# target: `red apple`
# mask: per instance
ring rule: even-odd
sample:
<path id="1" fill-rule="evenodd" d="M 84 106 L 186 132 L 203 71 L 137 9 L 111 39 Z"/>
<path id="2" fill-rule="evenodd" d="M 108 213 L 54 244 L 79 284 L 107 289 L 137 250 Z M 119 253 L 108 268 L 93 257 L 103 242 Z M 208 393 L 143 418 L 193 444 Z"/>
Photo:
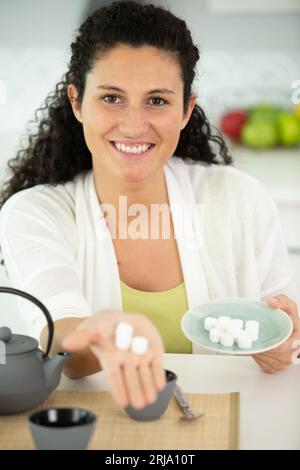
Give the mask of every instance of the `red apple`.
<path id="1" fill-rule="evenodd" d="M 220 128 L 224 134 L 232 139 L 236 140 L 240 140 L 242 131 L 244 124 L 248 121 L 248 116 L 246 112 L 242 110 L 237 109 L 229 112 L 225 114 L 221 117 L 220 124 Z"/>

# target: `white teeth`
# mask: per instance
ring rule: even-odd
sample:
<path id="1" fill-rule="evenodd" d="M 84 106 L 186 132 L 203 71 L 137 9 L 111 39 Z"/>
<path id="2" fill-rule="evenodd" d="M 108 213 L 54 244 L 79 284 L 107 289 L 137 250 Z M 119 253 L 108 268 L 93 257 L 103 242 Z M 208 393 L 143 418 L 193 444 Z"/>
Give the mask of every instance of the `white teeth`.
<path id="1" fill-rule="evenodd" d="M 152 144 L 148 144 L 140 145 L 132 147 L 126 146 L 123 144 L 119 144 L 121 143 L 114 142 L 115 146 L 121 151 L 128 153 L 140 154 L 146 151 L 151 145 Z"/>

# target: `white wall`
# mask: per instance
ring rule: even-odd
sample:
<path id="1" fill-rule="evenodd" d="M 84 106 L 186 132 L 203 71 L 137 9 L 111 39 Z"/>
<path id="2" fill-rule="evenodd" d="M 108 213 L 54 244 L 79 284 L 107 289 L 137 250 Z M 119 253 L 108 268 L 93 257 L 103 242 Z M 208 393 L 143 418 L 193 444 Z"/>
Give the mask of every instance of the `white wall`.
<path id="1" fill-rule="evenodd" d="M 300 12 L 279 11 L 275 11 L 277 0 L 269 0 L 269 4 L 274 3 L 274 11 L 243 13 L 238 12 L 214 14 L 210 8 L 210 0 L 155 0 L 154 3 L 158 3 L 162 5 L 166 5 L 179 16 L 183 17 L 190 27 L 192 32 L 201 48 L 204 50 L 208 49 L 223 50 L 232 52 L 237 51 L 249 52 L 258 50 L 269 52 L 290 53 L 292 52 L 299 53 L 300 33 Z M 238 2 L 247 5 L 252 4 L 251 0 L 238 0 Z M 225 6 L 228 0 L 221 0 Z M 265 0 L 260 0 L 261 4 Z"/>
<path id="2" fill-rule="evenodd" d="M 10 48 L 20 50 L 31 47 L 56 47 L 61 48 L 69 44 L 71 38 L 74 30 L 81 20 L 87 4 L 87 0 L 1 0 L 0 5 L 0 42 L 1 46 L 6 46 Z"/>
<path id="3" fill-rule="evenodd" d="M 15 154 L 21 136 L 26 133 L 26 125 L 29 120 L 33 119 L 35 110 L 41 106 L 47 96 L 66 71 L 70 55 L 70 45 L 76 33 L 86 6 L 86 0 L 44 0 L 1 0 L 0 5 L 0 81 L 4 84 L 6 91 L 6 102 L 0 101 L 0 167 L 3 168 L 5 162 Z"/>

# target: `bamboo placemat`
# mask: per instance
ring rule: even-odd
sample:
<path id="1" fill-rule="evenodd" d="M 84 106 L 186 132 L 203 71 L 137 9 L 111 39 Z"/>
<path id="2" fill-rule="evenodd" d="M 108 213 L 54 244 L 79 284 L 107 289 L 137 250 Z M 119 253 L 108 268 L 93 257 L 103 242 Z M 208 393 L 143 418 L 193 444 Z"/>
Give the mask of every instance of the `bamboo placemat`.
<path id="1" fill-rule="evenodd" d="M 82 407 L 94 412 L 98 418 L 94 433 L 87 449 L 124 450 L 140 450 L 147 449 L 151 450 L 210 449 L 239 449 L 239 393 L 211 394 L 204 394 L 194 393 L 186 394 L 194 411 L 204 411 L 205 416 L 192 422 L 180 421 L 181 412 L 173 396 L 165 414 L 158 420 L 151 422 L 137 422 L 129 418 L 125 412 L 114 403 L 109 392 L 55 390 L 44 404 L 29 412 L 16 415 L 0 416 L 0 449 L 21 450 L 35 448 L 27 422 L 28 416 L 35 411 L 45 408 L 54 407 Z"/>

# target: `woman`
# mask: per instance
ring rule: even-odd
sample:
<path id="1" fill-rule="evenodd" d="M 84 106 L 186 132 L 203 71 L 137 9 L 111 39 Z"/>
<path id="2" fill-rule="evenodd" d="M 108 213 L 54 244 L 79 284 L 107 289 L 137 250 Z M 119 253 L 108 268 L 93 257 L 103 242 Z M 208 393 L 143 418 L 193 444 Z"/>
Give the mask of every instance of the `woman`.
<path id="1" fill-rule="evenodd" d="M 1 229 L 1 244 L 7 271 L 13 283 L 41 299 L 49 309 L 55 321 L 53 353 L 64 348 L 74 352 L 64 372 L 75 379 L 104 369 L 113 397 L 120 406 L 130 403 L 138 409 L 155 400 L 157 391 L 164 386 L 163 352 L 200 352 L 180 331 L 180 318 L 187 309 L 210 299 L 227 296 L 241 296 L 265 300 L 272 306 L 280 306 L 292 317 L 294 333 L 282 347 L 253 357 L 266 373 L 284 369 L 292 362 L 292 341 L 299 337 L 299 321 L 296 304 L 289 297 L 292 287 L 287 253 L 281 236 L 276 207 L 260 183 L 229 166 L 232 162 L 221 135 L 213 133 L 192 89 L 199 54 L 184 21 L 160 7 L 124 1 L 97 10 L 85 21 L 72 45 L 72 54 L 68 71 L 46 103 L 37 134 L 30 137 L 29 144 L 10 164 L 12 175 L 2 192 Z M 123 321 L 132 325 L 135 335 L 145 337 L 149 343 L 148 351 L 139 355 L 117 349 L 114 340 L 115 327 Z M 32 332 L 45 345 L 47 334 L 44 321 L 37 312 L 24 303 L 20 309 Z M 153 217 L 153 209 L 163 209 L 163 228 Z"/>

